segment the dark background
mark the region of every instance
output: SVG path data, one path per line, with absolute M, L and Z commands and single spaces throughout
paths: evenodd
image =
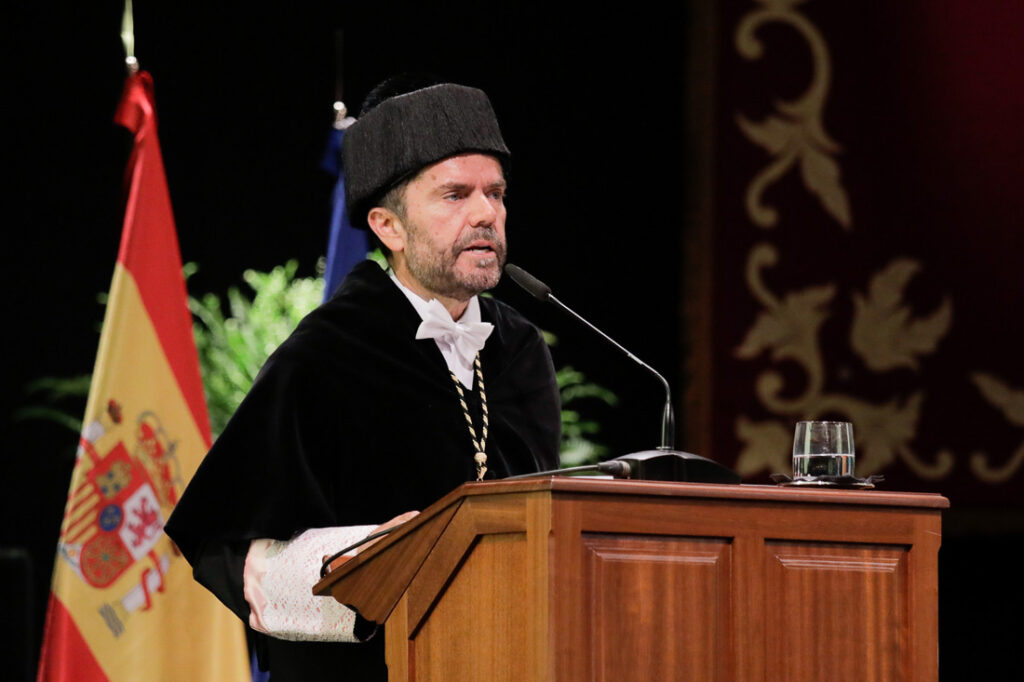
M 559 296 L 679 385 L 677 302 L 683 173 L 683 15 L 654 14 L 653 3 L 636 3 L 634 13 L 598 9 L 376 3 L 351 9 L 323 1 L 257 11 L 250 2 L 211 3 L 200 10 L 175 3 L 135 2 L 136 57 L 154 79 L 160 136 L 183 259 L 200 265 L 188 286 L 192 296 L 241 284 L 244 269 L 268 270 L 294 257 L 307 277 L 326 250 L 331 179 L 319 168 L 334 115 L 337 87 L 352 110 L 378 81 L 400 71 L 425 71 L 488 91 L 513 154 L 509 202 L 510 259 L 547 281 Z M 6 159 L 14 177 L 6 182 L 4 270 L 15 288 L 4 301 L 8 353 L 2 408 L 3 520 L 0 547 L 24 548 L 31 559 L 30 637 L 16 622 L 12 660 L 36 660 L 51 567 L 77 439 L 74 433 L 45 422 L 14 420 L 11 412 L 34 401 L 23 389 L 32 378 L 89 373 L 94 362 L 103 310 L 96 295 L 109 287 L 121 231 L 123 175 L 131 138 L 112 121 L 125 76 L 120 2 L 58 3 L 25 12 L 8 28 Z M 504 282 L 495 293 L 558 336 L 556 364 L 570 363 L 619 395 L 622 405 L 605 416 L 604 441 L 618 455 L 658 444 L 662 389 L 604 344 Z
M 295 257 L 302 275 L 311 275 L 326 246 L 331 179 L 319 170 L 338 90 L 352 110 L 375 83 L 397 71 L 418 70 L 482 88 L 490 95 L 513 155 L 509 200 L 510 258 L 549 283 L 558 296 L 663 373 L 681 396 L 686 333 L 681 324 L 688 196 L 687 87 L 689 10 L 683 2 L 673 11 L 644 0 L 621 6 L 413 4 L 382 2 L 352 8 L 325 2 L 293 3 L 272 11 L 235 1 L 192 9 L 175 2 L 135 4 L 136 56 L 155 81 L 160 134 L 183 259 L 201 267 L 188 286 L 193 295 L 240 285 L 243 269 L 267 270 Z M 3 83 L 8 121 L 5 132 L 4 271 L 13 286 L 3 300 L 7 353 L 2 401 L 0 547 L 19 549 L 31 562 L 27 574 L 7 560 L 0 582 L 15 597 L 4 659 L 34 670 L 50 573 L 77 437 L 46 422 L 13 420 L 12 412 L 30 402 L 23 388 L 36 377 L 77 375 L 92 371 L 103 311 L 95 296 L 109 286 L 120 236 L 123 174 L 131 138 L 112 122 L 125 74 L 119 34 L 122 6 L 110 1 L 76 5 L 58 2 L 16 14 L 7 28 Z M 963 670 L 998 676 L 1015 633 L 1010 616 L 1023 605 L 1012 559 L 1021 534 L 1011 526 L 978 533 L 979 523 L 955 523 L 941 550 L 941 647 L 943 678 L 959 679 Z M 621 397 L 618 409 L 595 413 L 603 421 L 603 439 L 614 455 L 657 444 L 661 400 L 660 387 L 599 341 L 503 282 L 495 292 L 559 338 L 555 364 L 570 363 Z M 691 438 L 680 428 L 678 446 L 690 450 Z

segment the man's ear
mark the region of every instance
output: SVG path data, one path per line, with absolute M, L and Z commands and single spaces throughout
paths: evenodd
M 406 241 L 406 231 L 399 217 L 388 209 L 381 207 L 374 207 L 369 212 L 367 218 L 370 228 L 390 251 L 394 253 L 403 251 Z

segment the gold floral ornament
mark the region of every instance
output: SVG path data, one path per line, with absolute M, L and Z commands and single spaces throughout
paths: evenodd
M 1012 388 L 1005 382 L 989 374 L 979 372 L 973 374 L 971 378 L 981 394 L 990 404 L 1001 411 L 1006 420 L 1015 426 L 1024 427 L 1024 391 Z M 987 454 L 980 452 L 973 453 L 970 460 L 970 468 L 978 478 L 989 483 L 1003 483 L 1010 479 L 1024 464 L 1024 442 L 1013 454 L 1008 461 L 1001 466 L 989 466 Z
M 879 372 L 905 367 L 918 370 L 918 356 L 933 353 L 940 339 L 948 333 L 952 318 L 952 304 L 947 296 L 935 311 L 926 317 L 911 318 L 911 309 L 903 303 L 903 293 L 907 284 L 920 267 L 917 262 L 909 259 L 897 259 L 873 277 L 866 297 L 856 292 L 853 296 L 855 310 L 851 333 L 851 346 L 869 369 Z
M 934 480 L 945 477 L 951 472 L 955 461 L 952 453 L 945 450 L 938 451 L 934 463 L 928 463 L 919 458 L 910 445 L 916 435 L 918 422 L 924 398 L 924 391 L 917 391 L 905 400 L 897 398 L 886 403 L 874 404 L 853 397 L 838 395 L 822 397 L 823 413 L 839 412 L 843 414 L 854 424 L 857 455 L 856 462 L 857 473 L 863 476 L 879 472 L 899 459 L 915 474 L 921 478 Z M 811 418 L 818 418 L 821 414 L 815 414 Z
M 815 26 L 793 8 L 801 0 L 758 0 L 762 7 L 747 14 L 738 25 L 735 41 L 737 50 L 747 60 L 760 60 L 765 49 L 755 35 L 757 29 L 768 23 L 783 23 L 795 29 L 808 43 L 812 58 L 812 80 L 804 94 L 794 100 L 776 102 L 777 115 L 770 115 L 760 122 L 752 122 L 741 114 L 736 115 L 737 124 L 746 137 L 769 152 L 775 159 L 753 179 L 746 192 L 746 208 L 751 221 L 763 228 L 774 227 L 778 221 L 778 210 L 763 204 L 764 191 L 798 163 L 805 188 L 817 197 L 826 211 L 844 228 L 850 229 L 852 225 L 850 202 L 840 180 L 840 167 L 831 157 L 842 149 L 824 130 L 822 112 L 831 80 L 830 58 L 824 38 Z
M 818 333 L 821 325 L 829 315 L 827 305 L 835 295 L 835 285 L 813 286 L 800 291 L 790 292 L 780 299 L 765 285 L 760 270 L 777 264 L 778 253 L 774 246 L 762 243 L 752 249 L 748 258 L 746 274 L 748 285 L 753 295 L 764 307 L 735 353 L 737 357 L 750 360 L 769 349 L 773 362 L 792 360 L 804 368 L 808 377 L 807 388 L 802 396 L 787 400 L 780 396 L 784 382 L 781 374 L 773 371 L 762 372 L 757 381 L 756 392 L 763 404 L 773 411 L 787 414 L 803 411 L 811 397 L 820 394 L 824 384 L 824 366 L 818 343 Z
M 787 429 L 781 422 L 773 421 L 755 422 L 742 415 L 737 418 L 735 433 L 738 440 L 747 444 L 741 452 L 736 465 L 736 473 L 742 477 L 748 477 L 765 470 L 777 473 L 787 472 L 791 468 L 790 453 L 793 442 L 792 429 Z
M 857 447 L 857 473 L 863 476 L 876 473 L 899 459 L 921 478 L 936 479 L 948 475 L 955 461 L 951 453 L 940 450 L 932 463 L 921 460 L 909 445 L 915 436 L 924 393 L 920 390 L 904 400 L 896 397 L 886 402 L 874 403 L 849 395 L 827 392 L 823 357 L 819 337 L 820 327 L 830 314 L 829 306 L 837 291 L 833 284 L 811 286 L 780 297 L 767 288 L 761 271 L 778 263 L 778 252 L 773 245 L 759 244 L 753 248 L 748 259 L 747 279 L 750 292 L 764 307 L 735 353 L 740 359 L 753 360 L 767 351 L 772 362 L 793 361 L 803 370 L 807 378 L 805 390 L 795 398 L 783 397 L 786 389 L 784 376 L 775 369 L 767 369 L 757 378 L 756 391 L 759 400 L 767 410 L 786 419 L 755 422 L 742 414 L 737 418 L 735 434 L 745 445 L 735 466 L 740 476 L 749 476 L 763 470 L 788 471 L 793 420 L 842 415 L 855 424 Z M 902 261 L 896 261 L 873 277 L 869 291 L 886 292 L 874 297 L 886 303 L 885 309 L 901 310 L 905 271 L 916 272 L 917 263 L 910 268 Z M 948 329 L 948 323 L 937 332 L 930 349 L 915 348 L 914 353 L 929 354 Z M 890 348 L 871 352 L 882 357 L 905 357 Z M 881 335 L 881 343 L 892 343 L 889 335 Z

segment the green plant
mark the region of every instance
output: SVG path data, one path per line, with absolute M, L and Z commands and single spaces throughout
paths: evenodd
M 557 370 L 556 375 L 562 401 L 562 440 L 560 460 L 563 467 L 579 466 L 599 461 L 607 452 L 607 448 L 590 438 L 600 432 L 600 424 L 592 419 L 584 419 L 579 409 L 574 409 L 580 400 L 591 399 L 600 401 L 609 406 L 617 405 L 617 397 L 610 391 L 594 383 L 587 381 L 585 375 L 570 366 L 565 366 Z
M 322 301 L 324 282 L 323 277 L 295 278 L 298 262 L 292 260 L 265 273 L 247 269 L 242 276 L 252 291 L 251 299 L 242 293 L 238 287 L 229 287 L 227 294 L 227 316 L 217 295 L 209 293 L 197 298 L 189 297 L 189 307 L 196 320 L 194 330 L 213 435 L 219 435 L 250 388 L 258 372 L 269 356 L 288 336 L 304 316 Z M 190 265 L 186 270 L 187 277 L 195 267 Z
M 12 416 L 16 420 L 40 419 L 57 423 L 77 433 L 81 433 L 82 423 L 81 415 L 84 411 L 91 381 L 91 374 L 87 374 L 71 377 L 43 377 L 32 381 L 26 387 L 27 394 L 42 402 L 17 409 Z
M 589 404 L 599 402 L 611 407 L 616 405 L 618 401 L 617 396 L 608 389 L 587 380 L 585 374 L 567 365 L 556 370 L 556 379 L 559 387 L 561 402 L 562 438 L 560 458 L 562 467 L 573 467 L 598 462 L 607 453 L 607 449 L 592 437 L 600 432 L 600 424 L 592 419 L 584 418 L 583 413 Z M 550 345 L 554 345 L 555 340 L 550 334 L 544 333 Z

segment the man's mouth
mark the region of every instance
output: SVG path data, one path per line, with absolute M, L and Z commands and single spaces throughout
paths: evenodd
M 481 255 L 488 255 L 496 253 L 493 243 L 485 241 L 475 241 L 463 248 L 462 248 L 460 252 L 468 252 Z

